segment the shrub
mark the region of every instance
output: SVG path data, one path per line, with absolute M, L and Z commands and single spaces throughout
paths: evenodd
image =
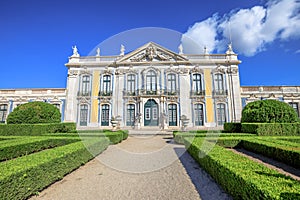
M 9 159 L 15 158 L 26 155 L 43 150 L 65 145 L 79 141 L 79 138 L 62 138 L 38 137 L 35 137 L 31 138 L 25 138 L 9 141 L 0 146 L 0 161 L 7 160 L 11 160 Z
M 225 123 L 224 126 L 224 132 L 229 133 L 241 133 L 241 129 L 242 127 L 241 123 Z
M 29 135 L 27 136 L 34 135 L 41 135 L 51 133 L 56 133 L 60 132 L 71 133 L 76 132 L 76 124 L 74 123 L 55 123 L 51 124 L 0 124 L 0 135 L 6 136 L 11 135 Z
M 226 191 L 235 199 L 264 199 L 268 200 L 273 199 L 299 199 L 300 183 L 296 180 L 294 180 L 280 173 L 261 164 L 251 160 L 243 156 L 237 154 L 217 145 L 216 144 L 206 156 L 201 148 L 203 140 L 202 138 L 197 138 L 193 141 L 186 139 L 185 144 L 188 151 L 192 156 L 215 180 Z
M 275 100 L 261 100 L 259 101 L 251 102 L 245 106 L 242 112 L 242 117 L 241 121 L 243 122 L 247 122 L 270 123 L 290 123 L 297 122 L 299 119 L 294 109 L 286 103 Z
M 97 155 L 106 149 L 109 143 L 104 137 L 99 139 L 90 139 L 83 144 L 82 142 L 78 142 L 40 152 L 5 162 L 0 163 L 0 199 L 11 199 L 9 200 L 26 199 L 54 182 L 63 178 L 63 176 L 84 164 L 93 158 L 93 155 Z
M 42 102 L 28 102 L 30 103 L 23 104 L 17 107 L 8 115 L 7 120 L 7 124 L 28 124 L 47 123 L 57 123 L 61 121 L 61 115 L 59 110 L 55 106 L 48 103 Z
M 295 148 L 296 150 L 296 147 L 289 147 L 287 144 L 286 148 L 279 144 L 263 141 L 256 140 L 254 141 L 248 139 L 242 141 L 242 146 L 243 148 L 252 152 L 258 153 L 271 158 L 295 167 L 300 169 L 300 152 L 292 149 Z M 289 142 L 284 142 L 287 143 Z
M 256 134 L 261 136 L 266 135 L 278 135 L 285 136 L 300 135 L 300 123 L 242 123 L 242 132 L 247 133 L 251 133 Z

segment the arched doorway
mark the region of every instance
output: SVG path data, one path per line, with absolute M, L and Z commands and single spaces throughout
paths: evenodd
M 144 126 L 158 126 L 158 104 L 153 99 L 149 99 L 145 104 L 144 109 Z

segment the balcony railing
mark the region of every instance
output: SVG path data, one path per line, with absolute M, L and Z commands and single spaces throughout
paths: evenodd
M 123 96 L 137 96 L 138 92 L 137 94 L 137 91 L 125 91 L 127 90 L 123 91 Z
M 228 95 L 228 90 L 214 90 L 213 93 L 213 95 L 218 96 L 223 96 Z
M 78 91 L 77 96 L 91 96 L 91 92 L 89 91 Z
M 98 96 L 112 96 L 112 91 L 99 91 Z
M 123 92 L 123 96 L 144 96 L 142 95 L 151 96 L 175 96 L 179 95 L 179 90 L 157 90 L 153 91 L 149 90 L 140 89 L 138 90 L 132 91 L 128 91 L 124 90 Z
M 192 90 L 191 92 L 190 90 L 190 94 L 191 98 L 193 96 L 205 96 L 205 90 Z
M 164 93 L 162 94 L 169 96 L 178 96 L 179 94 L 179 90 L 164 90 Z

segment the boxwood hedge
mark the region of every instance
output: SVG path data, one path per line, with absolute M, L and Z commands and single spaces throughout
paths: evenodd
M 185 139 L 185 144 L 188 151 L 192 156 L 215 180 L 227 192 L 235 199 L 264 199 L 268 200 L 273 199 L 300 199 L 300 182 L 281 174 L 276 171 L 254 161 L 250 160 L 243 156 L 234 153 L 216 144 L 206 156 L 198 156 L 205 153 L 201 148 L 203 140 L 202 138 L 197 138 L 193 140 Z
M 101 153 L 109 145 L 109 141 L 104 138 L 90 139 L 86 141 L 84 146 L 82 142 L 78 142 L 32 154 L 12 160 L 0 163 L 0 199 L 5 199 L 16 200 L 25 199 L 41 190 L 56 181 L 61 179 L 64 176 L 93 158 L 93 155 L 89 152 L 93 152 L 94 155 Z
M 0 145 L 0 161 L 7 160 L 11 160 L 9 159 L 15 158 L 26 155 L 46 149 L 54 148 L 55 147 L 62 146 L 81 140 L 78 138 L 59 138 L 39 137 L 26 137 L 28 138 L 24 138 L 10 141 Z
M 52 133 L 69 133 L 76 132 L 76 124 L 74 123 L 53 123 L 49 124 L 0 124 L 0 135 L 6 136 L 11 135 L 25 135 L 29 136 L 34 135 L 40 135 Z

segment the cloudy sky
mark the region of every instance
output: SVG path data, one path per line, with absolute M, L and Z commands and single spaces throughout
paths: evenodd
M 118 53 L 121 42 L 126 46 L 126 53 L 151 40 L 163 45 L 176 52 L 178 44 L 182 42 L 185 53 L 203 53 L 204 46 L 212 53 L 225 53 L 228 44 L 232 43 L 233 48 L 242 62 L 240 66 L 241 85 L 300 85 L 300 0 L 294 0 L 250 0 L 229 0 L 225 1 L 215 0 L 208 1 L 200 0 L 179 1 L 169 0 L 138 1 L 132 0 L 123 1 L 77 0 L 54 1 L 44 0 L 14 0 L 12 1 L 0 1 L 0 41 L 1 75 L 0 88 L 29 88 L 52 87 L 65 87 L 67 70 L 64 65 L 72 53 L 72 46 L 76 44 L 81 55 L 88 55 L 98 44 L 102 44 L 101 54 L 114 52 Z M 167 34 L 149 31 L 133 32 L 127 31 L 133 29 L 142 30 L 141 27 L 160 27 L 168 30 Z M 172 36 L 168 35 L 171 29 L 175 32 Z M 114 43 L 106 42 L 114 38 Z M 123 32 L 135 34 L 118 34 Z

